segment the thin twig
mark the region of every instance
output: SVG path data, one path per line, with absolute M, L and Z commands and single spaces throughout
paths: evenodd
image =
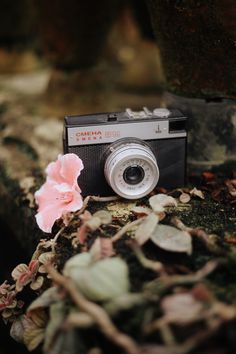
M 141 346 L 142 354 L 155 354 L 161 352 L 159 353 L 181 354 L 187 354 L 195 350 L 215 334 L 218 330 L 222 322 L 218 320 L 215 320 L 214 325 L 213 325 L 209 328 L 205 329 L 201 331 L 189 338 L 187 340 L 180 344 L 174 344 L 160 347 L 159 345 L 147 345 Z
M 157 319 L 150 323 L 145 326 L 144 331 L 145 334 L 150 334 L 155 331 L 159 330 L 161 335 L 162 339 L 167 347 L 176 345 L 176 340 L 174 335 L 172 331 L 168 322 L 169 321 L 166 321 L 164 317 Z
M 99 196 L 90 196 L 91 200 L 98 202 L 107 202 L 116 201 L 120 199 L 120 197 L 116 196 L 101 197 Z
M 66 226 L 63 226 L 57 233 L 51 241 L 52 241 L 52 246 L 51 246 L 53 254 L 54 252 L 55 254 L 55 249 L 56 243 L 59 237 L 64 230 L 65 230 Z
M 102 197 L 96 196 L 88 196 L 84 199 L 82 208 L 76 213 L 77 216 L 81 215 L 84 212 L 88 205 L 90 200 L 97 202 L 106 202 L 115 201 L 119 199 L 119 197 L 117 196 Z
M 91 198 L 91 196 L 88 196 L 84 199 L 82 208 L 76 213 L 77 216 L 82 214 L 87 207 L 89 202 Z
M 219 264 L 219 260 L 212 260 L 208 262 L 207 262 L 202 268 L 195 273 L 193 274 L 183 275 L 163 276 L 158 279 L 158 281 L 162 281 L 167 287 L 171 287 L 177 285 L 186 284 L 190 284 L 195 283 L 200 281 L 205 277 L 210 274 L 216 269 Z
M 215 334 L 219 328 L 222 323 L 220 320 L 215 319 L 214 325 L 210 326 L 212 327 L 202 331 L 201 331 L 195 335 L 194 335 L 185 341 L 183 344 L 179 345 L 179 347 L 176 353 L 181 354 L 186 354 L 197 348 L 203 343 Z
M 123 348 L 126 353 L 131 354 L 141 354 L 138 347 L 134 340 L 127 335 L 119 331 L 117 327 L 113 323 L 110 318 L 104 310 L 104 309 L 95 303 L 87 300 L 79 291 L 71 279 L 65 277 L 56 271 L 57 270 L 48 264 L 47 266 L 47 270 L 51 277 L 58 285 L 62 287 L 67 291 L 74 302 L 81 310 L 91 316 L 95 322 L 100 328 L 103 333 L 112 341 L 117 345 Z
M 94 323 L 94 321 L 92 317 L 86 313 L 79 312 L 77 313 L 73 313 L 69 314 L 64 323 L 62 327 L 62 329 L 67 330 L 71 328 L 77 327 L 82 328 L 86 328 L 91 327 Z
M 151 260 L 146 257 L 138 243 L 134 240 L 132 240 L 128 242 L 128 245 L 131 247 L 139 261 L 143 266 L 144 267 L 150 269 L 155 272 L 160 273 L 162 273 L 164 270 L 163 264 L 160 262 Z
M 137 226 L 142 223 L 142 221 L 147 217 L 145 216 L 143 217 L 142 217 L 129 223 L 128 223 L 121 228 L 112 238 L 112 242 L 116 242 L 118 240 L 128 231 L 134 227 Z
M 173 217 L 171 220 L 172 224 L 174 225 L 181 230 L 184 231 L 188 232 L 191 236 L 195 236 L 197 237 L 206 245 L 207 249 L 213 253 L 218 255 L 223 254 L 226 252 L 220 248 L 210 237 L 210 235 L 206 233 L 203 229 L 199 228 L 192 228 L 185 225 L 181 220 L 176 217 Z
M 161 335 L 162 338 L 164 342 L 167 346 L 174 345 L 176 344 L 176 341 L 173 333 L 172 332 L 171 328 L 170 328 L 169 324 L 164 321 L 159 320 L 159 328 Z

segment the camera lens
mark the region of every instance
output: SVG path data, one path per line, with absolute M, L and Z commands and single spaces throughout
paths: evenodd
M 110 145 L 105 154 L 104 174 L 107 181 L 115 193 L 127 199 L 135 199 L 143 197 L 152 191 L 155 187 L 159 179 L 159 171 L 155 155 L 153 153 L 149 145 L 143 140 L 135 138 L 125 138 L 116 141 L 116 142 Z
M 140 183 L 143 179 L 145 174 L 143 168 L 139 166 L 131 166 L 126 168 L 123 174 L 124 181 L 128 184 L 133 185 Z

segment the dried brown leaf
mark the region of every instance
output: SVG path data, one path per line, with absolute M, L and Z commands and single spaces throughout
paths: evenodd
M 189 193 L 190 193 L 190 195 L 196 196 L 200 198 L 201 199 L 205 199 L 205 197 L 202 191 L 197 189 L 195 186 Z
M 186 204 L 184 203 L 188 203 L 191 199 L 190 195 L 187 193 L 182 193 L 179 198 L 180 202 Z
M 24 329 L 22 318 L 24 316 L 20 316 L 22 317 L 17 318 L 12 324 L 10 332 L 10 336 L 16 341 L 20 343 L 24 342 L 23 341 Z
M 48 318 L 44 310 L 39 310 L 34 312 L 33 312 L 32 316 L 28 317 L 29 316 L 24 316 L 23 324 L 24 330 L 24 336 L 23 334 L 24 343 L 29 351 L 31 351 L 37 348 L 39 344 L 43 341 L 45 334 L 45 329 L 47 324 Z

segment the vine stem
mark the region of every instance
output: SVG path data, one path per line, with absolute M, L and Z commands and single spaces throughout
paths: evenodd
M 68 278 L 61 275 L 52 265 L 48 264 L 46 266 L 48 273 L 57 285 L 58 285 L 65 289 L 69 294 L 71 298 L 78 307 L 84 312 L 91 316 L 94 321 L 100 328 L 103 333 L 112 341 L 117 345 L 121 347 L 128 354 L 140 354 L 140 351 L 137 345 L 133 339 L 127 335 L 119 331 L 117 327 L 113 323 L 108 315 L 103 308 L 96 304 L 86 299 L 79 291 L 71 279 Z

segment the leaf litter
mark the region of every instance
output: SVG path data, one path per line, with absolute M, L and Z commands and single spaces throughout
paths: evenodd
M 56 233 L 51 235 L 51 240 L 41 240 L 31 260 L 35 266 L 20 265 L 10 284 L 5 281 L 0 288 L 0 307 L 4 320 L 11 325 L 11 334 L 13 338 L 24 343 L 30 351 L 43 343 L 44 353 L 60 353 L 60 338 L 65 338 L 75 328 L 82 334 L 83 344 L 88 351 L 92 350 L 93 336 L 97 333 L 103 336 L 103 340 L 97 342 L 98 349 L 104 353 L 115 352 L 119 346 L 123 352 L 132 354 L 145 353 L 178 353 L 183 354 L 198 349 L 199 345 L 209 347 L 208 340 L 213 337 L 217 340 L 219 327 L 236 319 L 235 307 L 236 286 L 233 281 L 235 275 L 236 251 L 234 242 L 228 242 L 236 237 L 236 231 L 233 222 L 235 215 L 235 180 L 228 180 L 218 183 L 215 175 L 206 173 L 202 176 L 204 183 L 200 187 L 155 194 L 137 201 L 128 202 L 111 198 L 88 197 L 81 211 L 64 215 L 55 228 Z M 32 292 L 33 302 L 23 304 L 24 292 Z M 42 281 L 34 291 L 30 285 L 38 279 Z M 225 288 L 225 299 L 222 293 L 222 283 Z M 223 224 L 219 215 L 224 215 Z M 183 204 L 191 205 L 185 209 Z M 75 342 L 71 338 L 71 346 Z

